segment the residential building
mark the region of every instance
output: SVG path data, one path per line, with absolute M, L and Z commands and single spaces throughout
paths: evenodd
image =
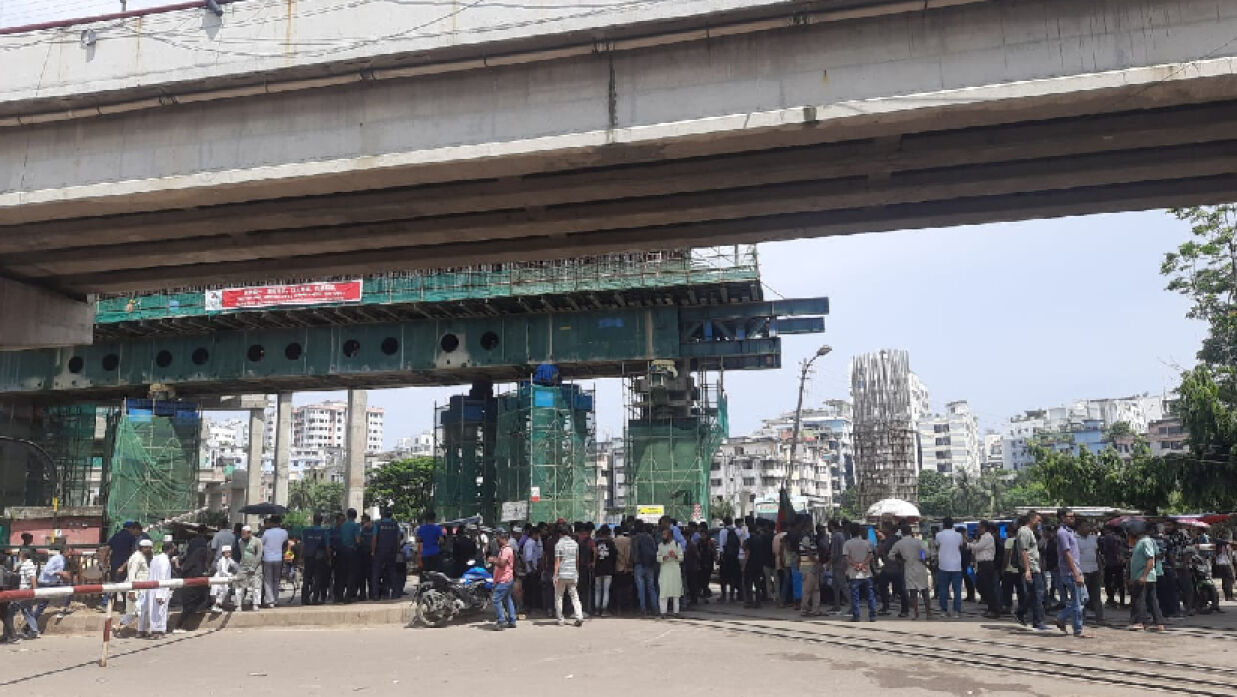
M 1189 452 L 1187 440 L 1189 435 L 1184 428 L 1180 418 L 1176 416 L 1169 417 L 1152 421 L 1148 428 L 1148 439 L 1152 456 L 1160 456 L 1172 454 L 1185 454 Z
M 1003 455 L 1003 439 L 1000 434 L 988 432 L 984 434 L 982 438 L 982 452 L 981 471 L 985 472 L 997 470 L 1004 468 Z
M 1029 410 L 1010 419 L 1003 430 L 1002 452 L 1004 468 L 1016 470 L 1023 469 L 1034 463 L 1031 446 L 1039 444 L 1059 452 L 1079 452 L 1083 447 L 1096 454 L 1111 445 L 1126 459 L 1133 456 L 1137 434 L 1147 434 L 1151 424 L 1163 420 L 1165 414 L 1170 412 L 1173 402 L 1172 397 L 1145 395 L 1127 397 L 1081 400 L 1052 408 Z M 1110 430 L 1117 423 L 1126 423 L 1132 436 L 1112 438 Z
M 971 476 L 978 476 L 981 470 L 982 456 L 977 420 L 966 401 L 955 401 L 947 404 L 945 413 L 925 415 L 919 419 L 917 424 L 922 457 L 920 469 L 955 475 L 964 473 Z
M 342 401 L 329 401 L 294 408 L 292 418 L 294 447 L 312 450 L 323 450 L 331 448 L 345 448 L 347 439 L 347 403 Z M 384 409 L 377 407 L 368 407 L 366 411 L 367 423 L 366 453 L 377 453 L 383 451 L 384 431 Z

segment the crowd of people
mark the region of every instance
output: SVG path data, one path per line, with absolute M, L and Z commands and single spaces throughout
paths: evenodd
M 118 595 L 122 627 L 133 625 L 140 637 L 166 634 L 170 606 L 182 608 L 174 632 L 196 613 L 278 607 L 281 582 L 300 573 L 300 602 L 306 606 L 403 597 L 410 570 L 442 571 L 456 578 L 482 559 L 493 568 L 496 627 L 506 630 L 534 612 L 565 622 L 564 603 L 569 603 L 574 623 L 609 615 L 665 617 L 711 601 L 756 608 L 767 602 L 814 617 L 827 610 L 856 622 L 894 613 L 915 619 L 959 618 L 965 602 L 979 602 L 985 619 L 1010 617 L 1035 631 L 1048 631 L 1049 614 L 1059 630 L 1085 639 L 1085 621 L 1103 622 L 1108 611 L 1129 607 L 1129 629 L 1162 630 L 1165 618 L 1221 610 L 1218 593 L 1199 594 L 1214 573 L 1227 600 L 1233 599 L 1234 562 L 1229 538 L 1213 540 L 1169 520 L 1159 526 L 1132 519 L 1120 527 L 1098 525 L 1061 508 L 1050 525 L 1034 510 L 1008 524 L 982 521 L 971 531 L 947 518 L 925 536 L 918 525 L 887 522 L 873 527 L 841 520 L 817 526 L 805 515 L 793 516 L 780 527 L 763 519 L 723 520 L 720 529 L 661 517 L 656 524 L 630 518 L 615 526 L 560 520 L 497 530 L 492 536 L 474 525 L 440 526 L 429 510 L 410 536 L 387 510 L 377 521 L 350 509 L 327 526 L 320 514 L 296 536 L 290 536 L 278 515 L 267 519 L 258 533 L 244 525 L 174 543 L 169 535 L 158 544 L 135 522 L 127 522 L 99 551 L 98 564 L 116 582 L 211 576 L 230 578 L 232 583 L 170 591 L 163 589 Z M 17 574 L 20 589 L 72 584 L 73 574 L 60 547 L 52 546 L 41 565 L 29 538 L 3 565 Z M 4 642 L 38 638 L 39 619 L 49 600 L 0 603 Z M 14 630 L 19 615 L 25 627 Z
M 486 557 L 496 567 L 496 622 L 500 629 L 515 626 L 515 618 L 539 612 L 563 621 L 564 596 L 571 601 L 577 624 L 586 616 L 614 614 L 664 617 L 712 600 L 756 608 L 769 601 L 809 616 L 823 615 L 823 606 L 856 622 L 892 614 L 896 602 L 898 617 L 960 619 L 964 602 L 978 602 L 984 619 L 1012 618 L 1033 631 L 1049 631 L 1050 620 L 1060 632 L 1087 639 L 1086 620 L 1104 622 L 1106 610 L 1129 607 L 1129 630 L 1163 630 L 1163 614 L 1178 618 L 1200 611 L 1222 611 L 1217 593 L 1208 607 L 1201 607 L 1195 594 L 1201 567 L 1221 581 L 1225 599 L 1232 600 L 1233 563 L 1230 541 L 1195 535 L 1170 520 L 1158 526 L 1134 520 L 1120 527 L 1098 525 L 1062 508 L 1050 525 L 1034 510 L 1005 525 L 982 520 L 972 532 L 948 519 L 925 537 L 917 525 L 889 522 L 875 527 L 839 520 L 818 527 L 806 516 L 793 517 L 780 532 L 771 520 L 724 521 L 715 535 L 704 523 L 681 524 L 665 516 L 655 525 L 630 518 L 615 527 L 582 522 L 541 523 L 500 533 L 494 547 Z M 1214 543 L 1214 555 L 1206 559 L 1200 550 Z M 710 586 L 715 573 L 719 590 L 715 596 Z

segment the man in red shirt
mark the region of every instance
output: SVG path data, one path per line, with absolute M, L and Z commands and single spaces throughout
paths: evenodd
M 514 552 L 508 543 L 509 539 L 508 532 L 504 529 L 500 529 L 495 532 L 498 548 L 497 554 L 488 558 L 488 562 L 493 564 L 494 587 L 493 592 L 493 602 L 496 612 L 496 630 L 500 631 L 506 628 L 516 628 L 516 613 L 511 593 L 514 580 Z

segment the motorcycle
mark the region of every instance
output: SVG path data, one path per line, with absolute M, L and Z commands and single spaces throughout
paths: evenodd
M 415 612 L 428 626 L 443 627 L 461 613 L 476 611 L 483 612 L 490 608 L 494 584 L 492 573 L 471 559 L 462 577 L 454 579 L 440 572 L 426 572 L 413 593 L 413 604 Z
M 1190 556 L 1188 566 L 1194 588 L 1194 606 L 1193 611 L 1199 614 L 1208 614 L 1212 612 L 1222 612 L 1219 603 L 1219 595 L 1212 577 L 1211 563 L 1207 558 L 1196 552 Z

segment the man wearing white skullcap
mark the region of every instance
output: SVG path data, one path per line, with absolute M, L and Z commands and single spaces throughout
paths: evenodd
M 232 557 L 232 547 L 224 544 L 221 548 L 221 555 L 215 565 L 213 577 L 225 577 L 231 579 L 236 575 L 239 567 L 237 563 Z M 223 610 L 222 605 L 227 599 L 232 589 L 232 583 L 212 586 L 211 592 L 214 602 L 211 613 L 219 613 Z M 239 589 L 236 605 L 239 609 L 242 600 Z
M 148 539 L 141 539 L 138 543 L 138 548 L 133 553 L 126 564 L 126 582 L 130 583 L 149 580 L 149 564 L 153 554 L 153 542 Z M 129 591 L 128 596 L 127 611 L 121 618 L 119 626 L 122 628 L 130 624 L 134 611 L 137 615 L 139 636 L 146 636 L 148 629 L 149 618 L 145 614 L 145 591 Z

